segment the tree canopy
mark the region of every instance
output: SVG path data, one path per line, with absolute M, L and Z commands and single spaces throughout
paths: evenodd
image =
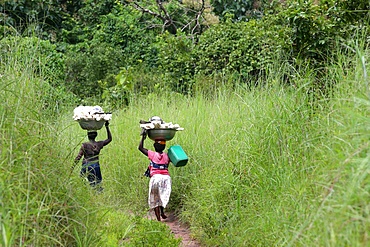
M 122 1 L 112 0 L 99 1 L 93 0 L 32 0 L 5 0 L 1 7 L 1 36 L 35 36 L 43 40 L 47 40 L 54 44 L 59 57 L 59 64 L 63 64 L 53 78 L 53 85 L 62 85 L 82 99 L 93 96 L 101 97 L 107 100 L 115 95 L 119 98 L 124 97 L 132 90 L 143 90 L 156 87 L 167 88 L 183 93 L 190 93 L 198 76 L 229 75 L 240 80 L 258 80 L 278 56 L 283 57 L 293 68 L 302 61 L 319 70 L 328 59 L 332 59 L 331 52 L 339 40 L 351 40 L 353 35 L 362 32 L 364 36 L 369 36 L 369 2 L 364 0 L 349 1 L 345 0 L 299 1 L 215 0 L 209 2 L 204 0 L 193 2 L 189 1 L 133 0 Z M 121 78 L 130 78 L 130 87 L 126 87 L 121 84 Z M 143 81 L 140 79 L 147 73 L 153 75 Z M 139 71 L 141 76 L 133 75 Z

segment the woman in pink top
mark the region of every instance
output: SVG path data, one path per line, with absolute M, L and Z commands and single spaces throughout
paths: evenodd
M 150 163 L 149 167 L 150 175 L 148 202 L 150 209 L 154 209 L 155 214 L 158 221 L 161 221 L 161 216 L 163 220 L 168 217 L 164 214 L 164 209 L 168 204 L 171 192 L 171 178 L 168 171 L 168 167 L 170 160 L 167 154 L 163 152 L 166 146 L 166 142 L 163 140 L 155 141 L 153 145 L 155 149 L 155 152 L 144 148 L 144 141 L 146 138 L 146 132 L 144 132 L 138 148 L 144 155 L 148 156 Z

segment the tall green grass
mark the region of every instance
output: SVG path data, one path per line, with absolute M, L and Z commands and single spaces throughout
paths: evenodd
M 109 192 L 115 195 L 115 199 L 138 214 L 146 214 L 147 180 L 142 174 L 147 166 L 147 160 L 137 149 L 140 138 L 139 120 L 159 114 L 164 120 L 180 124 L 185 129 L 166 145 L 180 144 L 189 156 L 189 165 L 179 168 L 171 167 L 170 172 L 173 178 L 173 191 L 169 210 L 176 210 L 183 221 L 189 223 L 193 234 L 206 246 L 353 246 L 366 246 L 368 242 L 368 208 L 369 190 L 367 185 L 369 178 L 367 161 L 368 157 L 368 100 L 363 68 L 360 57 L 355 53 L 341 57 L 346 64 L 334 63 L 328 66 L 327 85 L 336 82 L 329 95 L 324 93 L 313 101 L 310 92 L 315 82 L 312 71 L 297 71 L 294 87 L 281 86 L 272 79 L 268 87 L 249 89 L 241 87 L 231 91 L 229 87 L 216 89 L 213 99 L 206 99 L 200 94 L 190 98 L 175 94 L 150 95 L 145 98 L 134 98 L 130 107 L 113 115 L 112 128 L 114 140 L 111 146 L 104 151 L 104 165 L 105 183 Z M 152 141 L 146 140 L 145 146 L 152 149 Z M 367 50 L 363 55 L 369 57 Z
M 49 138 L 51 129 L 47 125 L 41 111 L 39 98 L 42 87 L 47 87 L 34 72 L 38 65 L 34 66 L 33 61 L 37 60 L 37 54 L 31 55 L 27 46 L 19 45 L 15 39 L 12 48 L 3 43 L 1 48 L 3 52 L 1 58 L 1 104 L 0 108 L 1 118 L 1 134 L 0 138 L 1 144 L 1 234 L 1 246 L 19 246 L 31 243 L 39 245 L 43 243 L 60 243 L 61 240 L 49 233 L 54 231 L 52 227 L 58 228 L 60 218 L 55 213 L 59 210 L 58 206 L 61 202 L 55 201 L 55 196 L 52 192 L 54 188 L 53 184 L 46 182 L 49 180 L 50 164 L 53 164 L 53 157 L 47 154 L 51 151 Z
M 87 141 L 86 134 L 72 118 L 74 104 L 66 100 L 63 108 L 54 116 L 52 110 L 45 111 L 43 93 L 53 93 L 37 67 L 42 65 L 36 54 L 13 41 L 12 49 L 2 57 L 0 76 L 2 93 L 0 97 L 1 153 L 1 219 L 1 246 L 178 246 L 180 241 L 173 238 L 165 224 L 145 219 L 148 212 L 147 204 L 148 180 L 143 175 L 149 160 L 137 150 L 140 139 L 139 120 L 158 115 L 168 122 L 178 123 L 184 130 L 176 134 L 175 138 L 167 143 L 167 147 L 179 143 L 190 158 L 185 167 L 169 167 L 174 184 L 168 211 L 175 211 L 183 222 L 189 225 L 193 235 L 205 246 L 367 246 L 369 242 L 369 134 L 369 103 L 365 61 L 369 59 L 369 51 L 358 46 L 357 52 L 342 55 L 339 60 L 327 65 L 326 86 L 332 86 L 329 94 L 312 96 L 315 72 L 304 68 L 293 72 L 291 86 L 282 85 L 281 79 L 289 67 L 280 62 L 272 69 L 263 86 L 251 89 L 242 85 L 235 87 L 220 83 L 205 95 L 200 92 L 191 97 L 165 92 L 130 98 L 131 105 L 113 113 L 111 124 L 113 140 L 101 153 L 104 193 L 98 195 L 79 178 L 79 167 L 70 168 L 82 142 Z M 56 97 L 49 97 L 46 101 L 51 110 Z M 106 139 L 106 134 L 103 128 L 96 139 Z M 147 138 L 144 147 L 152 149 L 153 142 Z
M 58 128 L 52 124 L 58 116 L 53 114 L 56 110 L 57 102 L 51 100 L 45 101 L 45 96 L 50 99 L 54 97 L 62 101 L 63 97 L 57 97 L 58 93 L 46 83 L 41 72 L 45 65 L 34 39 L 15 38 L 3 39 L 1 43 L 1 63 L 0 67 L 1 93 L 0 98 L 2 103 L 0 107 L 1 143 L 1 219 L 0 225 L 1 231 L 1 246 L 65 246 L 74 239 L 74 224 L 78 228 L 78 221 L 75 217 L 75 209 L 86 206 L 80 201 L 76 201 L 67 194 L 65 186 L 63 186 L 64 174 L 60 168 L 64 165 L 65 160 L 60 151 L 61 147 L 56 140 Z
M 121 243 L 127 246 L 136 246 L 141 243 L 148 247 L 165 241 L 170 246 L 178 246 L 178 240 L 173 237 L 165 225 L 135 217 L 112 201 L 110 195 L 98 195 L 93 191 L 79 178 L 77 169 L 71 170 L 73 159 L 83 138 L 80 134 L 73 135 L 74 126 L 71 121 L 74 103 L 73 97 L 69 96 L 67 92 L 54 88 L 49 85 L 45 65 L 48 61 L 41 46 L 42 41 L 36 39 L 14 37 L 0 41 L 0 78 L 1 99 L 0 110 L 0 158 L 0 246 L 6 247 L 13 246 L 117 246 Z M 153 229 L 158 229 L 160 233 L 145 235 L 154 231 Z

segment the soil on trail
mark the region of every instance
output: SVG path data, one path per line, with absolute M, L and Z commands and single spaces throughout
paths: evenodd
M 166 213 L 167 219 L 162 219 L 162 222 L 168 225 L 171 230 L 171 231 L 175 236 L 175 238 L 181 238 L 182 240 L 181 247 L 200 247 L 201 245 L 195 240 L 190 236 L 190 233 L 189 228 L 179 222 L 176 216 L 173 212 L 168 212 Z M 156 218 L 154 212 L 150 212 L 148 216 L 149 219 L 156 220 Z

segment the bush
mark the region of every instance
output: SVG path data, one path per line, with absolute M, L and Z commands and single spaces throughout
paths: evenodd
M 122 50 L 107 43 L 97 43 L 89 45 L 85 43 L 80 45 L 72 46 L 70 50 L 66 53 L 66 77 L 65 86 L 72 92 L 83 99 L 85 98 L 94 97 L 98 99 L 101 97 L 103 90 L 99 85 L 99 81 L 106 81 L 108 86 L 112 86 L 115 84 L 114 77 L 118 73 L 120 68 L 123 63 L 122 58 Z
M 273 25 L 283 25 L 292 31 L 290 39 L 292 43 L 292 58 L 301 58 L 305 60 L 309 60 L 316 68 L 320 66 L 321 62 L 328 62 L 328 56 L 332 58 L 332 52 L 335 46 L 335 42 L 339 39 L 344 40 L 353 39 L 353 35 L 368 25 L 370 20 L 368 13 L 368 1 L 356 1 L 352 4 L 353 1 L 339 1 L 329 0 L 318 4 L 308 1 L 288 1 L 284 4 L 273 11 L 266 18 L 274 20 Z
M 289 31 L 280 26 L 273 25 L 268 21 L 257 21 L 243 22 L 234 24 L 229 21 L 209 29 L 200 37 L 199 43 L 196 47 L 194 53 L 196 64 L 196 74 L 202 74 L 206 75 L 217 74 L 229 74 L 238 73 L 242 78 L 246 78 L 251 75 L 258 76 L 265 73 L 266 68 L 284 51 L 288 50 L 291 44 L 289 41 Z
M 163 71 L 163 77 L 164 83 L 168 84 L 169 88 L 170 89 L 175 92 L 179 92 L 185 94 L 190 92 L 194 81 L 195 65 L 192 51 L 193 51 L 194 46 L 191 40 L 187 38 L 185 34 L 178 33 L 176 37 L 167 33 L 159 36 L 156 45 L 158 49 L 159 72 Z M 169 46 L 172 49 L 168 49 Z

